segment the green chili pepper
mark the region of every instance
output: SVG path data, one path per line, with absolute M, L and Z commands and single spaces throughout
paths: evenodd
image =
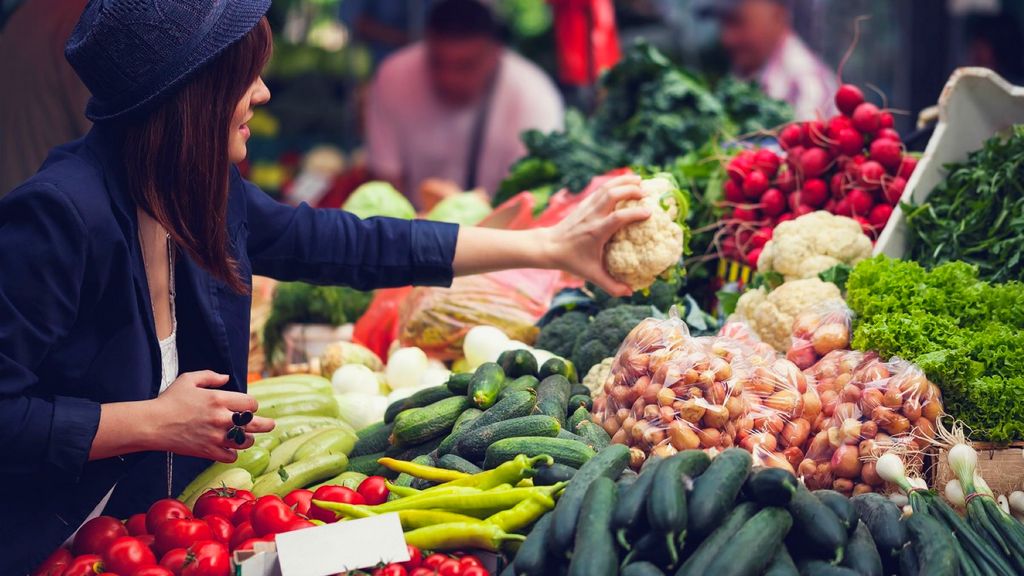
M 438 524 L 451 523 L 479 523 L 481 520 L 460 514 L 438 510 L 428 510 L 411 509 L 397 511 L 404 531 L 412 530 Z M 359 519 L 377 515 L 373 507 L 369 506 L 340 503 L 330 503 L 332 510 L 341 517 L 352 519 Z
M 518 455 L 512 460 L 505 462 L 493 469 L 442 484 L 438 487 L 451 486 L 472 486 L 484 490 L 488 490 L 502 484 L 509 484 L 514 485 L 526 478 L 532 477 L 537 471 L 533 466 L 538 463 L 545 463 L 549 465 L 553 463 L 553 459 L 547 455 L 539 455 L 531 458 L 524 455 Z
M 550 487 L 516 488 L 498 491 L 488 491 L 472 493 L 462 493 L 454 492 L 435 494 L 426 493 L 412 497 L 391 501 L 372 507 L 372 511 L 377 514 L 412 509 L 436 509 L 460 513 L 479 518 L 485 518 L 506 509 L 513 507 L 525 498 Z M 333 502 L 318 502 L 317 505 L 330 510 L 339 510 Z
M 439 524 L 413 530 L 405 534 L 406 543 L 421 549 L 438 550 L 458 550 L 468 548 L 475 548 L 498 552 L 503 543 L 521 541 L 525 540 L 525 536 L 514 534 L 508 534 L 495 525 L 482 522 L 476 523 L 451 523 Z
M 379 464 L 393 471 L 406 474 L 435 483 L 443 483 L 470 477 L 470 475 L 462 472 L 429 466 L 407 461 L 385 457 L 377 460 Z
M 532 524 L 546 513 L 555 508 L 555 502 L 553 496 L 568 484 L 564 482 L 555 485 L 549 486 L 547 490 L 539 490 L 529 497 L 524 499 L 511 508 L 500 512 L 487 518 L 486 522 L 497 526 L 506 532 L 516 532 Z
M 422 494 L 421 490 L 414 488 L 395 484 L 386 480 L 385 484 L 390 494 L 393 494 L 400 498 L 413 496 Z

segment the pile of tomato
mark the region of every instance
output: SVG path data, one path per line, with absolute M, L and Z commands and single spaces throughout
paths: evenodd
M 424 555 L 422 551 L 412 546 L 407 546 L 410 560 L 406 562 L 392 563 L 385 565 L 365 573 L 371 576 L 490 576 L 489 572 L 478 558 L 467 554 L 460 554 L 450 555 L 439 553 Z

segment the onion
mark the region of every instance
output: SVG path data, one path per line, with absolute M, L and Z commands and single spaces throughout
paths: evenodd
M 831 468 L 834 475 L 841 478 L 854 479 L 859 477 L 861 472 L 861 464 L 857 447 L 852 445 L 842 445 L 833 453 L 831 461 Z
M 905 494 L 897 492 L 892 492 L 889 496 L 890 501 L 896 505 L 900 507 L 906 506 L 909 502 L 909 498 Z
M 374 423 L 382 420 L 388 404 L 388 399 L 377 394 L 345 393 L 347 394 L 338 394 L 334 396 L 338 405 L 340 417 L 343 421 L 351 425 L 354 430 L 358 431 Z
M 913 488 L 906 476 L 904 463 L 900 457 L 891 452 L 887 452 L 880 457 L 876 464 L 876 471 L 881 478 L 887 482 L 895 484 L 905 491 L 909 492 Z
M 955 476 L 959 479 L 962 487 L 966 494 L 970 494 L 976 492 L 974 479 L 977 462 L 977 452 L 969 445 L 962 443 L 957 443 L 948 450 L 947 459 L 948 463 Z
M 418 386 L 420 377 L 429 365 L 428 357 L 421 349 L 413 347 L 397 349 L 390 357 L 386 367 L 386 379 L 391 389 L 414 388 Z
M 1000 494 L 997 498 L 998 506 L 1002 509 L 1005 514 L 1010 514 L 1010 510 L 1008 500 L 1005 495 Z
M 956 479 L 952 479 L 945 485 L 944 494 L 947 500 L 961 510 L 966 508 L 965 496 L 960 482 Z
M 1024 515 L 1024 492 L 1020 491 L 1014 491 L 1009 496 L 1008 501 L 1011 511 L 1016 515 Z
M 507 335 L 498 328 L 491 326 L 475 326 L 466 333 L 463 345 L 463 352 L 471 368 L 475 368 L 486 362 L 492 362 L 497 360 L 498 356 L 510 346 L 510 341 Z
M 336 369 L 331 378 L 334 394 L 346 394 L 353 393 L 375 395 L 380 394 L 380 386 L 376 374 L 365 366 L 357 364 L 348 364 Z
M 424 370 L 420 376 L 417 384 L 417 388 L 421 388 L 436 387 L 445 384 L 448 380 L 451 374 L 449 370 L 442 365 L 438 366 L 431 364 Z

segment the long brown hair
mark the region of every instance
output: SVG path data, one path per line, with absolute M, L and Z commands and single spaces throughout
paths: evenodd
M 121 127 L 127 186 L 135 203 L 165 228 L 175 243 L 208 272 L 238 293 L 245 293 L 249 290 L 237 271 L 237 263 L 230 253 L 227 225 L 229 158 L 228 147 L 232 116 L 238 103 L 266 64 L 272 52 L 272 37 L 268 21 L 264 17 L 256 27 L 240 40 L 227 48 L 156 109 L 143 118 L 127 121 Z

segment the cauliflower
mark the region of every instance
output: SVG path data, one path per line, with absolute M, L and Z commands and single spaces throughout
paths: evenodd
M 859 224 L 852 219 L 822 211 L 817 211 L 780 224 L 774 230 L 772 239 L 765 244 L 757 263 L 758 272 L 763 273 L 774 271 L 780 273 L 786 281 L 816 277 L 821 272 L 841 263 L 852 265 L 871 256 L 872 246 L 870 239 L 864 234 Z
M 374 352 L 363 346 L 352 342 L 340 341 L 327 346 L 319 358 L 320 372 L 325 378 L 332 378 L 336 370 L 345 365 L 354 364 L 362 365 L 374 372 L 378 372 L 384 370 L 384 364 Z
M 617 204 L 617 209 L 645 206 L 653 212 L 649 219 L 629 225 L 616 232 L 606 246 L 604 258 L 605 268 L 612 277 L 628 285 L 635 291 L 649 287 L 657 277 L 679 261 L 684 251 L 684 229 L 679 223 L 689 210 L 672 177 L 665 175 L 641 181 L 641 187 L 646 196 L 642 199 L 624 201 Z
M 837 301 L 842 302 L 840 290 L 835 284 L 824 282 L 817 278 L 807 278 L 784 283 L 769 293 L 763 287 L 744 293 L 738 300 L 735 317 L 748 323 L 761 339 L 779 351 L 785 351 L 789 348 L 792 329 L 796 317 L 803 312 L 826 302 Z
M 615 359 L 614 357 L 607 357 L 598 364 L 593 365 L 582 381 L 582 384 L 589 389 L 593 398 L 597 398 L 605 394 L 605 384 L 611 375 L 611 369 Z

